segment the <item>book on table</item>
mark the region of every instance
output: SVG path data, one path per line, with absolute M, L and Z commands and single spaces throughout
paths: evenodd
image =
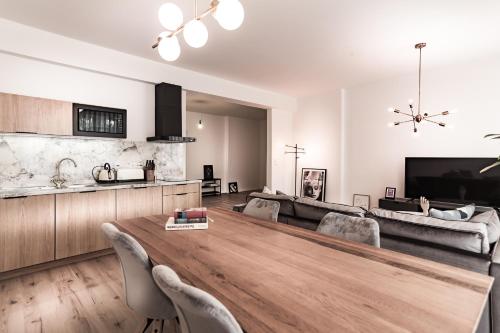
M 176 209 L 173 214 L 168 220 L 165 226 L 165 230 L 197 230 L 208 229 L 208 225 L 207 208 L 202 207 L 200 208 L 180 209 Z

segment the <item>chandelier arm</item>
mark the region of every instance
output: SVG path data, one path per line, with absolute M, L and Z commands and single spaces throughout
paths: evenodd
M 414 132 L 416 132 L 417 131 L 416 126 L 415 115 L 414 117 L 413 107 L 410 107 L 412 120 L 413 124 Z
M 438 116 L 445 116 L 449 114 L 440 113 L 436 113 L 438 114 L 435 114 L 424 116 L 425 119 Z
M 399 111 L 399 112 L 396 113 L 399 114 L 411 117 L 412 117 L 413 119 L 414 115 L 407 113 Z
M 410 120 L 402 121 L 398 122 L 394 122 L 397 123 L 399 124 L 397 125 L 411 122 L 415 121 L 412 119 Z
M 445 124 L 441 122 L 438 122 L 424 118 L 423 120 L 436 124 L 440 126 L 443 126 L 444 128 Z
M 219 2 L 215 0 L 216 1 L 212 1 L 209 8 L 199 15 L 195 16 L 193 20 L 200 20 L 215 11 L 219 3 Z M 177 35 L 178 34 L 184 30 L 185 26 L 185 24 L 180 25 L 176 30 L 171 32 L 168 36 L 162 37 L 158 37 L 157 40 L 152 46 L 153 49 L 157 48 L 159 44 L 163 38 L 170 38 Z

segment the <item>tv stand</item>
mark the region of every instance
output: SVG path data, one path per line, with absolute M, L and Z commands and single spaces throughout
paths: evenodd
M 394 199 L 390 199 L 381 198 L 379 201 L 379 207 L 384 209 L 396 211 L 401 211 L 422 212 L 419 199 L 398 198 Z M 450 210 L 465 206 L 465 204 L 461 204 L 446 202 L 434 201 L 430 201 L 430 208 L 442 210 Z M 483 212 L 492 208 L 490 207 L 476 206 L 476 212 Z M 496 209 L 498 213 L 498 208 L 496 208 Z

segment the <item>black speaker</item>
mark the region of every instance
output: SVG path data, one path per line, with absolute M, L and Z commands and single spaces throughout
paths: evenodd
M 213 166 L 214 165 L 205 165 L 203 166 L 204 172 L 204 180 L 212 180 L 214 179 Z

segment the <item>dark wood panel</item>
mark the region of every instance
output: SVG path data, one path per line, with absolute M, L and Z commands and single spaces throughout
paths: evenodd
M 247 332 L 397 332 L 404 331 L 427 332 L 474 332 L 492 284 L 490 277 L 391 251 L 342 240 L 286 225 L 262 221 L 224 210 L 214 208 L 209 210 L 209 216 L 214 220 L 205 231 L 164 232 L 165 216 L 130 219 L 116 222 L 117 226 L 137 238 L 146 249 L 154 262 L 169 265 L 187 282 L 212 294 L 228 307 Z

